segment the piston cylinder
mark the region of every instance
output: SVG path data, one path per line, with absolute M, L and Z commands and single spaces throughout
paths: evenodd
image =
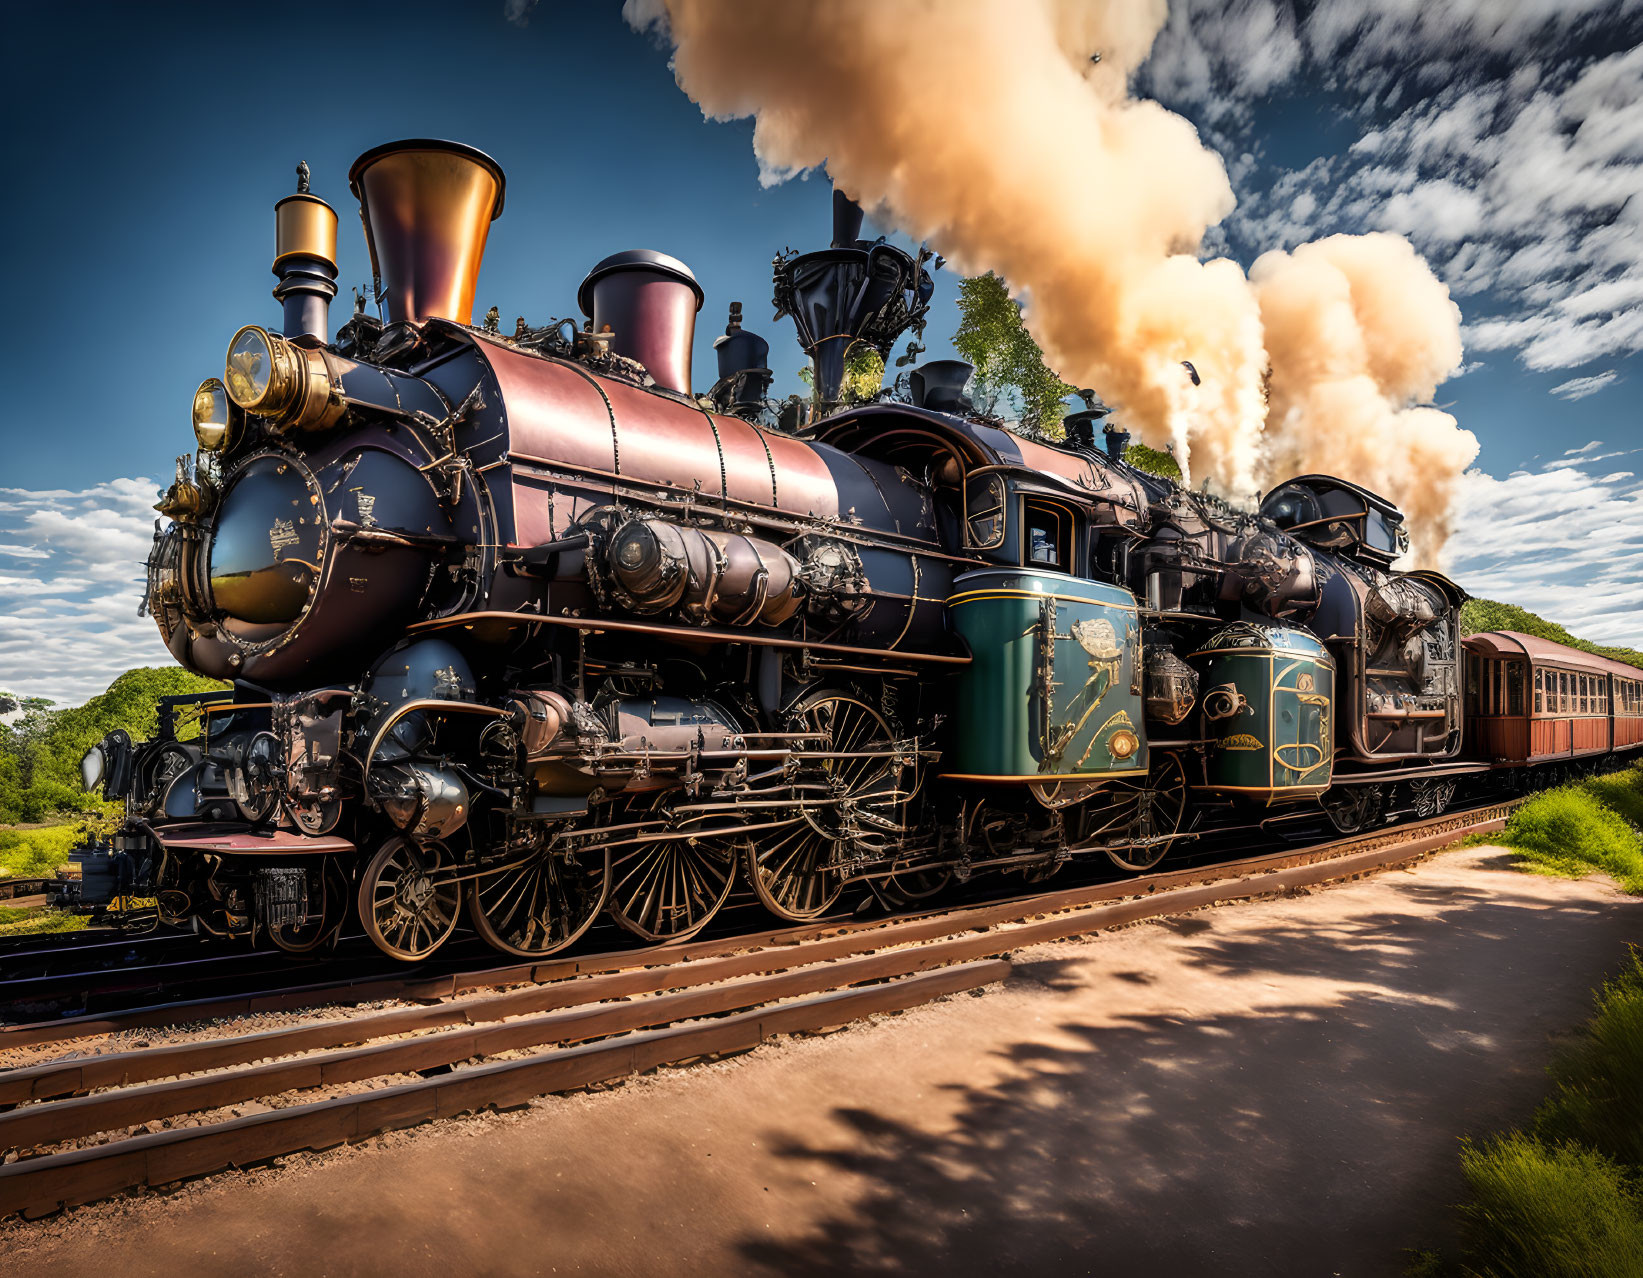
M 604 559 L 617 602 L 637 613 L 654 614 L 675 611 L 696 624 L 777 625 L 789 619 L 801 605 L 799 563 L 779 547 L 756 537 L 683 526 L 661 519 L 637 518 L 620 525 L 609 539 Z

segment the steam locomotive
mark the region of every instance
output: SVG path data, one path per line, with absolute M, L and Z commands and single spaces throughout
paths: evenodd
M 161 500 L 144 601 L 177 661 L 233 691 L 167 703 L 155 742 L 112 736 L 86 756 L 85 781 L 127 805 L 117 833 L 80 851 L 85 902 L 153 897 L 163 921 L 305 952 L 332 939 L 351 914 L 380 949 L 405 961 L 429 955 L 466 922 L 499 951 L 533 957 L 573 944 L 603 912 L 647 943 L 681 940 L 702 929 L 742 880 L 781 919 L 816 918 L 853 888 L 897 907 L 985 871 L 1044 877 L 1073 857 L 1098 856 L 1140 872 L 1202 830 L 1305 804 L 1353 830 L 1401 805 L 1441 810 L 1464 768 L 1459 588 L 1438 573 L 1393 571 L 1407 535 L 1393 504 L 1345 480 L 1312 474 L 1287 481 L 1247 512 L 1138 469 L 1092 396 L 1056 444 L 1008 429 L 965 399 L 968 365 L 932 360 L 864 403 L 842 396 L 847 357 L 920 329 L 933 289 L 927 254 L 861 238 L 861 211 L 836 192 L 831 247 L 775 259 L 775 300 L 813 361 L 815 404 L 770 404 L 769 345 L 730 314 L 711 391 L 693 394 L 690 350 L 704 292 L 685 264 L 656 251 L 621 252 L 595 265 L 577 294 L 585 322 L 470 322 L 489 224 L 504 210 L 504 172 L 479 150 L 416 139 L 371 149 L 352 166 L 381 314 L 360 305 L 331 339 L 337 214 L 302 184 L 276 206 L 278 329 L 244 326 L 192 401 L 196 443 Z

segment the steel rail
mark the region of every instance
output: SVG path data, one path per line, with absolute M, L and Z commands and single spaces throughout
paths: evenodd
M 745 1049 L 772 1035 L 831 1025 L 1003 979 L 1010 967 L 998 957 L 1041 942 L 1069 939 L 1155 917 L 1351 877 L 1414 860 L 1467 834 L 1499 829 L 1511 803 L 1235 863 L 880 922 L 773 933 L 761 946 L 738 937 L 742 950 L 710 958 L 679 945 L 675 961 L 569 980 L 578 959 L 469 976 L 466 988 L 479 988 L 505 974 L 534 984 L 505 993 L 240 1036 L 57 1062 L 0 1074 L 0 1104 L 22 1105 L 0 1116 L 0 1142 L 15 1148 L 53 1144 L 163 1118 L 324 1085 L 358 1083 L 412 1071 L 440 1071 L 420 1082 L 283 1108 L 266 1115 L 120 1139 L 90 1148 L 23 1158 L 0 1168 L 0 1214 L 36 1215 L 146 1184 L 156 1185 L 487 1106 L 506 1104 L 703 1055 Z M 451 1072 L 448 1067 L 474 1058 L 552 1045 L 535 1056 Z M 66 1101 L 46 1098 L 90 1091 Z
M 1469 833 L 1498 828 L 1518 799 L 1303 847 L 1210 865 L 1201 865 L 1012 898 L 1002 902 L 934 909 L 888 919 L 847 920 L 837 917 L 727 937 L 574 956 L 558 956 L 436 974 L 377 975 L 161 1003 L 111 1012 L 0 1026 L 0 1049 L 42 1044 L 154 1025 L 392 999 L 433 1000 L 500 986 L 660 966 L 773 945 L 795 945 L 821 936 L 914 924 L 933 917 L 971 920 L 984 927 L 1016 911 L 1049 912 L 1150 894 L 1168 888 L 1232 878 L 1333 859 L 1368 846 L 1451 830 Z
M 317 1150 L 439 1118 L 495 1107 L 516 1106 L 538 1096 L 627 1077 L 665 1065 L 749 1050 L 772 1037 L 831 1028 L 871 1015 L 903 1010 L 946 995 L 1002 981 L 1009 973 L 1009 963 L 991 960 L 928 972 L 720 1018 L 616 1037 L 393 1087 L 294 1106 L 247 1118 L 150 1134 L 78 1150 L 15 1162 L 0 1168 L 0 1218 L 15 1214 L 33 1217 L 144 1186 L 156 1186 L 309 1149 Z

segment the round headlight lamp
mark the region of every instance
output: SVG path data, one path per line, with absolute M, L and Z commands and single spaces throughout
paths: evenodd
M 223 380 L 229 398 L 240 409 L 268 420 L 278 430 L 316 430 L 329 428 L 339 420 L 345 408 L 338 377 L 334 377 L 324 351 L 305 349 L 258 326 L 245 326 L 235 334 L 228 349 Z
M 285 353 L 276 350 L 274 338 L 260 326 L 245 326 L 234 335 L 227 354 L 224 380 L 227 391 L 237 405 L 247 411 L 272 417 L 278 410 L 284 385 L 290 381 L 287 368 L 288 360 L 280 357 Z
M 231 399 L 223 382 L 215 377 L 201 383 L 194 396 L 192 412 L 193 431 L 200 450 L 206 452 L 217 452 L 230 447 L 238 434 L 238 426 L 241 412 Z
M 80 765 L 84 790 L 91 791 L 97 789 L 105 780 L 107 769 L 107 759 L 101 744 L 89 748 Z

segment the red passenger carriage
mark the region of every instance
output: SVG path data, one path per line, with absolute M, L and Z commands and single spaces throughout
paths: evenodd
M 1512 765 L 1567 762 L 1643 746 L 1643 670 L 1538 637 L 1511 631 L 1493 631 L 1471 635 L 1465 640 L 1467 733 L 1474 757 L 1497 764 Z

